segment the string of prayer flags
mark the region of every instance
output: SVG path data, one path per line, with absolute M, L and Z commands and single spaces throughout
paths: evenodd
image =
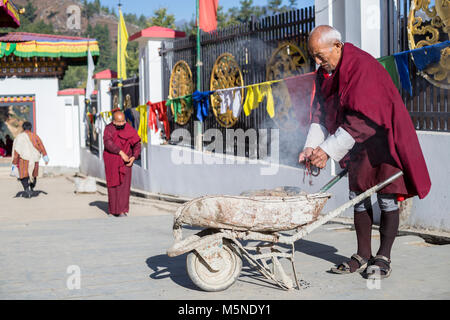
M 170 127 L 168 118 L 167 113 L 167 108 L 166 101 L 162 101 L 157 103 L 151 103 L 150 101 L 146 103 L 149 107 L 149 125 L 150 129 L 156 131 L 154 132 L 158 132 L 158 127 L 157 120 L 161 121 L 163 123 L 165 135 L 166 135 L 167 140 L 170 140 Z
M 267 106 L 266 104 L 266 109 L 270 117 L 273 118 L 275 113 L 274 110 L 274 101 L 272 91 L 271 84 L 276 82 L 283 81 L 281 80 L 276 80 L 274 81 L 270 81 L 252 85 L 248 86 L 247 91 L 246 99 L 244 103 L 243 109 L 246 116 L 249 116 L 252 110 L 258 108 L 260 103 L 266 98 Z
M 379 63 L 383 65 L 383 66 L 389 74 L 395 86 L 400 90 L 400 84 L 399 73 L 397 69 L 397 67 L 394 56 L 386 56 L 381 58 L 377 59 Z
M 95 118 L 95 114 L 93 114 L 89 112 L 87 112 L 86 115 L 88 119 L 92 126 L 94 124 Z
M 408 65 L 409 53 L 407 52 L 402 52 L 394 54 L 394 58 L 396 63 L 399 76 L 401 84 L 403 88 L 404 89 L 409 92 L 410 96 L 412 96 L 412 87 L 411 83 L 409 70 Z
M 192 95 L 193 104 L 196 111 L 196 115 L 198 120 L 201 122 L 208 116 L 209 108 L 209 99 L 210 95 L 214 93 L 214 91 L 210 91 L 202 92 L 196 90 Z
M 226 113 L 229 108 L 232 112 L 233 116 L 236 118 L 238 117 L 241 111 L 241 106 L 242 108 L 241 101 L 242 98 L 241 93 L 241 88 L 230 88 L 228 89 L 221 89 L 216 91 L 218 94 L 221 101 L 220 104 L 220 113 L 222 114 Z
M 147 130 L 148 132 L 147 115 L 147 105 L 141 105 L 136 108 L 136 109 L 139 113 L 140 117 L 139 124 L 138 135 L 140 136 L 142 143 L 148 144 L 148 137 Z
M 428 65 L 439 62 L 441 58 L 441 51 L 446 47 L 450 46 L 450 42 L 448 39 L 447 41 L 435 44 L 430 46 L 426 46 L 416 49 L 410 51 L 413 56 L 415 64 L 419 71 L 423 71 Z
M 173 108 L 174 112 L 173 116 L 175 121 L 177 121 L 177 115 L 182 113 L 182 101 L 184 101 L 186 105 L 186 108 L 192 108 L 192 94 L 188 95 L 174 98 L 169 97 L 166 102 L 166 105 L 170 107 L 171 105 Z
M 157 132 L 158 132 L 157 117 L 156 110 L 156 106 L 149 101 L 147 103 L 148 107 L 149 105 L 148 114 L 148 125 L 150 129 L 151 130 Z

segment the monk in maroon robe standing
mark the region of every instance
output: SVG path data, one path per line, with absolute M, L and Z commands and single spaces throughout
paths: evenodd
M 104 134 L 104 151 L 103 155 L 105 167 L 105 172 L 108 191 L 109 214 L 119 217 L 127 216 L 129 209 L 129 202 L 132 172 L 132 166 L 134 162 L 140 155 L 141 149 L 140 138 L 135 129 L 126 122 L 124 113 L 120 111 L 116 111 L 113 115 L 113 121 L 105 127 Z
M 381 211 L 380 230 L 380 247 L 375 257 L 371 254 L 371 233 L 373 221 L 373 215 L 370 198 L 354 206 L 354 220 L 358 249 L 351 259 L 330 270 L 335 273 L 344 274 L 364 271 L 366 276 L 388 277 L 391 273 L 390 260 L 391 249 L 398 231 L 399 221 L 399 200 L 418 195 L 422 199 L 427 195 L 431 187 L 431 182 L 419 142 L 409 114 L 398 91 L 384 67 L 374 57 L 349 43 L 342 43 L 340 32 L 329 26 L 318 26 L 311 32 L 308 45 L 310 53 L 320 67 L 317 72 L 315 106 L 310 127 L 304 149 L 299 156 L 299 163 L 309 159 L 314 166 L 324 168 L 329 158 L 340 162 L 341 167 L 348 167 L 349 186 L 351 199 L 402 170 L 404 175 L 378 192 L 377 197 Z

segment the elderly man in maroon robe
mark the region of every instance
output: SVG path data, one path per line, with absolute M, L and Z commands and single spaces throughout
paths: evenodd
M 105 127 L 104 134 L 104 151 L 103 155 L 105 167 L 105 172 L 108 191 L 109 214 L 119 217 L 127 216 L 129 209 L 129 202 L 133 163 L 140 155 L 141 149 L 140 138 L 135 129 L 126 122 L 124 113 L 120 110 L 113 113 L 113 121 Z
M 377 199 L 381 210 L 380 229 L 380 246 L 375 258 L 371 254 L 371 235 L 373 216 L 370 198 L 354 206 L 354 222 L 357 238 L 357 253 L 352 255 L 351 259 L 330 270 L 335 273 L 344 274 L 359 272 L 369 277 L 377 276 L 383 279 L 391 274 L 391 249 L 398 231 L 399 221 L 399 200 L 418 195 L 422 199 L 428 194 L 431 184 L 427 168 L 412 121 L 399 93 L 388 73 L 378 61 L 369 54 L 349 43 L 342 43 L 340 32 L 329 26 L 318 26 L 311 32 L 308 43 L 310 54 L 320 67 L 317 71 L 315 104 L 311 124 L 303 151 L 299 154 L 299 163 L 309 159 L 314 166 L 324 168 L 329 158 L 340 162 L 341 166 L 348 168 L 350 199 L 396 173 L 403 170 L 404 175 L 378 192 Z

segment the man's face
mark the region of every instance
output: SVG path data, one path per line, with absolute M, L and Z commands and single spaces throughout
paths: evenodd
M 325 69 L 329 73 L 335 70 L 338 64 L 341 57 L 342 51 L 342 44 L 336 41 L 333 45 L 312 40 L 309 44 L 309 48 L 310 54 L 313 58 L 316 63 Z
M 114 115 L 113 122 L 114 126 L 118 127 L 122 127 L 125 126 L 126 122 L 125 117 L 123 113 L 116 112 Z

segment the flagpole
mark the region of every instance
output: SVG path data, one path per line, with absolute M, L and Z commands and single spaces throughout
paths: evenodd
M 119 30 L 118 35 L 118 39 L 117 43 L 119 51 L 118 56 L 119 64 L 118 68 L 119 66 L 118 74 L 122 75 L 121 71 L 122 69 L 122 58 L 121 45 L 122 41 L 121 37 L 121 33 Z M 119 84 L 118 82 L 119 91 L 118 106 L 120 110 L 123 110 L 122 91 L 122 77 L 118 77 Z M 120 27 L 120 17 L 121 7 L 122 5 L 120 1 L 118 2 L 119 18 L 119 23 L 118 30 Z
M 199 6 L 199 0 L 196 0 L 196 4 L 197 24 L 197 65 L 196 63 L 197 69 L 197 89 L 198 91 L 202 91 L 201 72 L 201 68 L 202 64 L 201 59 L 201 50 L 200 29 L 200 19 L 199 15 L 200 11 Z M 197 147 L 196 149 L 200 151 L 203 149 L 202 134 L 202 124 L 198 120 L 197 125 Z
M 199 11 L 199 0 L 196 0 L 197 21 L 197 69 L 197 90 L 202 92 L 201 87 L 201 66 L 202 64 L 200 54 L 201 56 L 201 50 L 200 33 L 200 29 L 199 22 L 200 24 Z

